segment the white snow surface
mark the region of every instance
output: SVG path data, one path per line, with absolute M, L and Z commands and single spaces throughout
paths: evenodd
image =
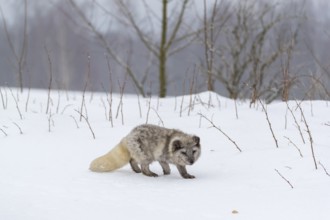
M 133 95 L 124 95 L 121 103 L 119 94 L 112 94 L 112 108 L 113 126 L 109 120 L 109 106 L 110 95 L 103 93 L 85 93 L 85 105 L 81 109 L 83 94 L 78 92 L 51 91 L 50 96 L 49 111 L 46 115 L 48 91 L 40 90 L 26 90 L 22 93 L 13 88 L 1 88 L 0 105 L 0 220 L 102 219 L 226 219 L 263 220 L 294 219 L 305 220 L 314 219 L 323 220 L 330 219 L 330 177 L 326 174 L 330 172 L 330 107 L 327 101 L 289 101 L 288 105 L 294 114 L 302 132 L 304 143 L 296 124 L 285 102 L 275 102 L 265 106 L 279 147 L 277 148 L 260 102 L 250 106 L 250 100 L 234 101 L 209 92 L 198 94 L 160 99 L 156 97 L 144 98 Z M 164 176 L 158 163 L 152 163 L 151 170 L 161 175 L 156 178 L 148 177 L 133 172 L 129 165 L 110 173 L 94 173 L 89 170 L 89 163 L 97 157 L 106 153 L 114 146 L 134 127 L 147 122 L 152 124 L 179 129 L 185 132 L 198 135 L 201 139 L 202 153 L 201 157 L 194 165 L 187 167 L 189 173 L 197 177 L 193 179 L 182 179 L 175 166 L 171 166 L 172 174 Z M 311 133 L 317 166 L 316 170 L 312 155 L 310 139 L 297 103 L 301 106 Z M 78 113 L 82 109 L 95 135 L 95 140 L 86 121 Z M 241 153 L 229 139 L 230 138 L 242 149 Z M 213 121 L 215 127 L 200 114 Z M 301 150 L 302 158 L 297 148 Z

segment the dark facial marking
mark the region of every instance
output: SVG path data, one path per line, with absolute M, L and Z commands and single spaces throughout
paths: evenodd
M 177 140 L 173 141 L 172 145 L 173 143 L 173 151 L 176 151 L 182 149 L 181 142 L 180 140 Z

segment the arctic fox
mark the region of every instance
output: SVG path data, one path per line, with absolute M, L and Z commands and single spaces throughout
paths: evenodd
M 186 165 L 191 165 L 195 163 L 201 154 L 200 138 L 196 136 L 187 134 L 179 130 L 160 127 L 155 125 L 145 124 L 136 127 L 114 147 L 111 151 L 104 155 L 95 159 L 90 166 L 90 170 L 97 172 L 106 172 L 118 169 L 129 163 L 130 163 L 132 169 L 137 173 L 142 173 L 147 176 L 155 177 L 159 176 L 155 173 L 149 170 L 149 165 L 154 161 L 158 161 L 163 169 L 163 173 L 166 175 L 170 174 L 170 168 L 169 163 L 175 165 L 183 178 L 196 178 L 188 173 L 186 169 Z

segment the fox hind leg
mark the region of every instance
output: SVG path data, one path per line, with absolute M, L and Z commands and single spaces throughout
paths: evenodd
M 137 173 L 141 173 L 141 170 L 138 164 L 135 159 L 131 158 L 130 163 L 132 170 Z
M 147 176 L 153 177 L 157 177 L 159 176 L 155 173 L 151 171 L 150 172 L 149 165 L 150 164 L 141 164 L 141 169 L 143 174 Z

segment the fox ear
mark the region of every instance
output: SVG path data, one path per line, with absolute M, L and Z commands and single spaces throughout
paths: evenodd
M 174 140 L 172 144 L 173 146 L 173 151 L 176 151 L 181 149 L 182 148 L 181 143 L 181 141 L 179 140 L 175 140 L 175 142 Z
M 192 137 L 197 146 L 201 145 L 200 144 L 200 138 L 198 136 L 194 136 Z

